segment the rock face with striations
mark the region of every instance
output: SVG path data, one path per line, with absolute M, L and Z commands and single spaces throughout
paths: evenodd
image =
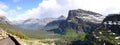
M 59 31 L 62 32 L 66 29 L 65 28 L 69 27 L 73 29 L 78 31 L 79 33 L 79 31 L 82 32 L 90 32 L 91 30 L 92 29 L 96 27 L 98 23 L 99 24 L 100 24 L 104 18 L 105 17 L 101 15 L 101 14 L 90 11 L 82 10 L 83 9 L 79 9 L 77 10 L 71 10 L 69 11 L 67 19 L 63 21 L 62 22 L 59 27 Z
M 77 19 L 87 22 L 97 23 L 101 23 L 104 17 L 104 16 L 101 15 L 101 14 L 90 11 L 82 10 L 83 9 L 80 9 L 76 10 L 70 10 L 68 16 L 67 20 L 70 21 L 68 20 L 75 21 L 75 19 Z
M 110 14 L 107 16 L 106 17 L 103 21 L 102 23 L 106 29 L 108 29 L 115 33 L 119 34 L 120 36 L 120 29 L 119 31 L 120 27 L 120 21 L 119 17 L 120 19 L 120 14 Z

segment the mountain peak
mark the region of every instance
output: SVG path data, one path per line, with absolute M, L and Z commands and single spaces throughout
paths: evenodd
M 7 19 L 8 18 L 4 16 L 0 16 L 0 22 L 7 24 L 7 23 L 12 24 L 12 22 L 11 22 Z
M 77 9 L 75 10 L 71 10 L 69 11 L 67 20 L 72 20 L 72 18 L 74 22 L 74 19 L 80 19 L 87 22 L 93 22 L 98 23 L 102 22 L 102 21 L 104 17 L 104 16 L 101 15 L 101 14 L 90 11 L 81 9 Z
M 93 11 L 86 10 L 80 9 L 74 9 L 76 10 L 71 10 L 68 12 L 75 12 L 81 14 L 81 13 L 84 14 L 96 15 L 103 16 L 101 14 L 93 12 Z
M 4 16 L 0 16 L 0 20 L 5 20 L 3 21 L 9 20 Z
M 65 16 L 61 15 L 62 16 L 58 17 L 58 20 L 65 20 L 67 18 Z

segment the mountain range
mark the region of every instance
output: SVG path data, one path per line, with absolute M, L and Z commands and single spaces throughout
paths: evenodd
M 1 21 L 6 24 L 10 24 L 7 26 L 8 27 L 12 28 L 11 27 L 13 26 L 9 26 L 9 25 L 14 25 L 13 28 L 15 26 L 16 27 L 20 27 L 28 29 L 36 29 L 41 30 L 39 29 L 44 29 L 44 28 L 50 31 L 56 32 L 60 32 L 58 33 L 62 32 L 61 33 L 65 31 L 65 27 L 66 29 L 68 27 L 74 29 L 72 30 L 77 30 L 79 32 L 89 32 L 99 24 L 100 24 L 105 17 L 106 16 L 101 15 L 101 14 L 86 10 L 81 9 L 78 9 L 74 10 L 70 10 L 68 13 L 68 17 L 67 18 L 62 15 L 60 17 L 56 18 L 51 18 L 51 17 L 40 19 L 31 18 L 26 20 L 21 20 L 10 22 L 6 17 L 2 16 L 0 18 Z M 50 28 L 52 29 L 47 29 Z
M 65 30 L 65 28 L 69 27 L 75 30 L 82 32 L 90 32 L 91 30 L 92 29 L 96 27 L 98 23 L 99 25 L 105 17 L 106 16 L 101 15 L 101 14 L 90 11 L 85 10 L 81 9 L 77 9 L 75 10 L 70 10 L 68 13 L 68 17 L 67 18 L 62 15 L 60 17 L 56 18 L 50 18 L 52 17 L 42 19 L 38 19 L 32 18 L 25 20 L 21 20 L 10 22 L 6 17 L 2 16 L 0 18 L 2 22 L 7 23 L 18 26 L 19 27 L 30 29 L 42 29 L 48 27 L 52 28 L 50 27 L 54 26 L 53 27 L 57 26 L 57 30 L 54 31 L 57 32 L 55 31 L 60 32 L 61 32 Z M 51 28 L 50 30 L 52 30 Z
M 62 42 L 58 42 L 61 44 L 59 45 L 64 44 L 66 43 L 66 41 L 73 43 L 75 43 L 72 45 L 77 45 L 75 44 L 81 45 L 103 45 L 104 43 L 110 45 L 117 45 L 119 41 L 118 39 L 119 37 L 119 26 L 115 27 L 117 26 L 113 25 L 114 26 L 106 25 L 111 28 L 106 29 L 104 25 L 103 26 L 103 22 L 108 21 L 110 20 L 115 21 L 119 20 L 120 14 L 113 14 L 106 17 L 107 16 L 104 16 L 101 14 L 94 12 L 86 10 L 80 9 L 76 9 L 74 10 L 69 10 L 68 15 L 68 17 L 64 17 L 62 14 L 61 16 L 57 18 L 53 18 L 49 17 L 50 18 L 39 19 L 31 18 L 26 20 L 22 20 L 14 21 L 12 22 L 8 20 L 5 16 L 0 16 L 0 22 L 2 22 L 7 28 L 12 29 L 16 31 L 19 31 L 24 33 L 28 35 L 29 37 L 40 38 L 40 37 L 44 38 L 46 38 L 41 36 L 51 37 L 49 36 L 53 37 L 52 38 L 56 36 L 60 37 L 61 36 L 62 37 L 60 40 L 62 40 Z M 47 35 L 50 34 L 54 34 L 52 33 L 57 34 L 61 35 L 59 36 L 58 35 Z M 83 37 L 84 35 L 84 40 L 83 40 L 80 38 L 79 37 L 81 36 Z M 33 29 L 31 30 L 26 30 L 28 29 Z M 63 42 L 65 40 L 65 43 Z M 25 29 L 22 28 L 27 28 Z M 107 23 L 109 24 L 109 22 Z M 64 39 L 63 37 L 65 37 Z M 36 29 L 38 30 L 35 30 Z
M 13 21 L 14 24 L 18 26 L 23 28 L 36 29 L 40 29 L 47 25 L 48 23 L 59 20 L 65 20 L 67 18 L 62 15 L 61 16 L 57 18 L 47 17 L 49 18 L 38 19 L 32 18 L 25 20 L 23 20 Z

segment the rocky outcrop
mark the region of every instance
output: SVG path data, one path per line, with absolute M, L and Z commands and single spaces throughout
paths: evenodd
M 120 40 L 119 34 L 120 36 L 120 29 L 119 31 L 120 27 L 119 29 L 120 25 L 120 21 L 119 23 L 120 19 L 118 18 L 120 18 L 120 14 L 108 14 L 110 15 L 106 16 L 100 26 L 99 26 L 92 32 L 87 34 L 86 37 L 84 41 L 86 45 L 91 45 L 89 44 L 93 45 L 97 45 L 95 44 L 100 45 L 119 45 L 119 40 L 120 42 L 119 38 Z M 112 41 L 111 42 L 111 40 L 112 40 Z
M 3 39 L 8 37 L 8 36 L 5 31 L 3 31 L 0 27 L 0 39 Z
M 120 29 L 119 31 L 120 27 L 120 21 L 119 17 L 120 19 L 120 14 L 111 14 L 109 15 L 104 19 L 102 23 L 106 29 L 110 29 L 109 30 L 120 35 Z
M 87 32 L 85 33 L 89 32 L 99 24 L 101 23 L 104 18 L 105 17 L 101 15 L 101 14 L 90 11 L 82 10 L 83 9 L 79 9 L 75 10 L 71 10 L 69 11 L 67 19 L 60 23 L 59 30 L 59 31 L 63 32 L 65 29 L 65 28 L 69 27 L 73 29 L 78 31 L 79 32 Z
M 90 11 L 82 10 L 83 9 L 80 9 L 76 10 L 71 10 L 69 11 L 67 21 L 71 20 L 72 21 L 77 21 L 74 19 L 78 19 L 83 21 L 86 22 L 99 23 L 101 23 L 104 18 L 105 17 L 101 15 L 101 14 Z

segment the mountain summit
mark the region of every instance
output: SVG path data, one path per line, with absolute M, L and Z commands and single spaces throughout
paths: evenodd
M 90 11 L 79 9 L 77 10 L 70 10 L 68 16 L 67 20 L 69 21 L 69 20 L 73 21 L 75 19 L 80 19 L 87 22 L 100 23 L 101 23 L 104 17 L 104 16 L 101 15 L 101 14 Z
M 90 11 L 79 9 L 75 10 L 71 10 L 69 11 L 67 19 L 61 22 L 59 26 L 59 31 L 56 32 L 63 32 L 67 29 L 65 28 L 69 28 L 68 27 L 73 29 L 74 30 L 78 31 L 79 32 L 89 32 L 99 24 L 101 23 L 104 18 L 105 17 L 101 15 L 101 14 Z
M 65 20 L 67 18 L 65 16 L 61 15 L 61 16 L 57 18 L 60 20 Z

